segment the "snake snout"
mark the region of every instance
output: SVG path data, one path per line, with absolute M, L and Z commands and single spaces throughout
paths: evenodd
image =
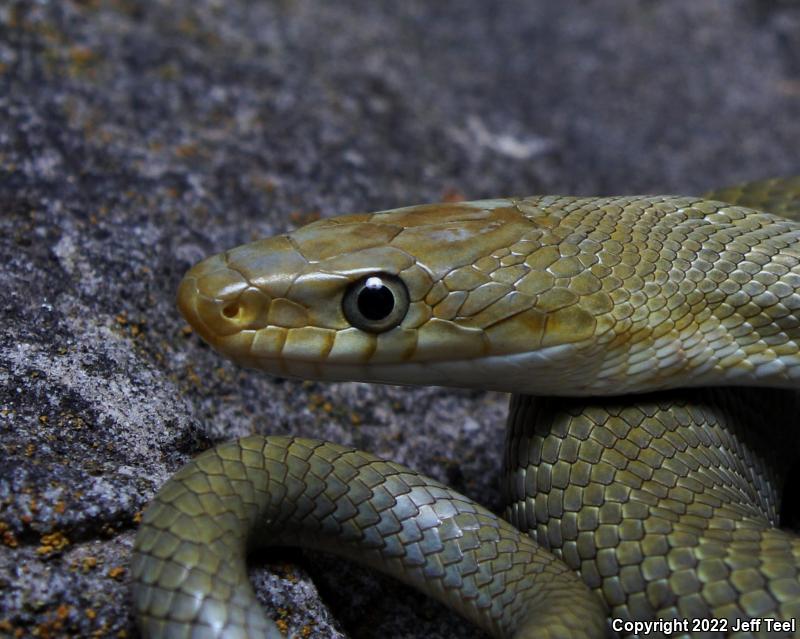
M 190 269 L 184 277 L 179 287 L 177 299 L 178 308 L 189 323 L 203 338 L 213 346 L 218 347 L 222 339 L 239 334 L 243 331 L 264 326 L 266 313 L 271 301 L 270 296 L 254 286 L 238 271 L 229 267 L 223 253 L 209 258 Z

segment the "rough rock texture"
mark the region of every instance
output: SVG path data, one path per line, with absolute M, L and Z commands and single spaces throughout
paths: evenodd
M 129 610 L 126 568 L 139 512 L 164 480 L 190 456 L 223 439 L 254 432 L 295 433 L 356 445 L 418 468 L 499 509 L 497 479 L 506 399 L 500 395 L 276 380 L 234 368 L 187 331 L 172 302 L 181 273 L 204 255 L 326 215 L 451 198 L 538 193 L 696 192 L 738 180 L 800 172 L 800 8 L 797 3 L 756 0 L 565 2 L 514 0 L 502 3 L 426 2 L 151 0 L 10 0 L 0 3 L 0 587 L 0 636 L 136 636 Z M 279 548 L 257 559 L 252 579 L 290 635 L 322 637 L 477 637 L 463 621 L 406 589 L 326 557 Z

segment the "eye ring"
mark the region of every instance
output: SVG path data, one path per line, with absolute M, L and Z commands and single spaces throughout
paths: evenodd
M 350 324 L 361 330 L 372 333 L 381 333 L 392 329 L 401 323 L 409 309 L 409 297 L 407 288 L 401 279 L 393 275 L 384 273 L 375 273 L 362 278 L 350 285 L 343 298 L 342 305 L 343 313 Z

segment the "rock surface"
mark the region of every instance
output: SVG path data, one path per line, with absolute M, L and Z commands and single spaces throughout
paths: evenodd
M 222 440 L 253 432 L 302 434 L 362 447 L 436 476 L 497 510 L 505 396 L 491 394 L 277 380 L 236 368 L 213 353 L 185 328 L 172 300 L 180 276 L 191 264 L 208 254 L 327 215 L 452 198 L 559 192 L 580 194 L 650 192 L 696 193 L 737 180 L 800 173 L 800 9 L 796 3 L 744 0 L 591 3 L 514 0 L 505 3 L 409 2 L 397 3 L 213 0 L 147 1 L 10 0 L 0 4 L 0 609 L 0 636 L 137 636 L 130 612 L 126 567 L 140 511 L 165 479 L 194 454 Z M 280 617 L 291 637 L 479 637 L 465 622 L 393 582 L 318 555 L 277 549 L 258 558 L 252 576 L 273 617 Z

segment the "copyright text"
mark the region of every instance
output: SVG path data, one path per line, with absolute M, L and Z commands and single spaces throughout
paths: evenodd
M 778 620 L 770 618 L 739 619 L 731 621 L 724 619 L 660 619 L 652 621 L 627 621 L 617 618 L 613 618 L 611 624 L 613 631 L 644 636 L 653 633 L 660 633 L 667 635 L 678 633 L 699 632 L 718 632 L 722 633 L 735 632 L 789 632 L 794 633 L 796 629 L 796 619 L 786 620 Z

